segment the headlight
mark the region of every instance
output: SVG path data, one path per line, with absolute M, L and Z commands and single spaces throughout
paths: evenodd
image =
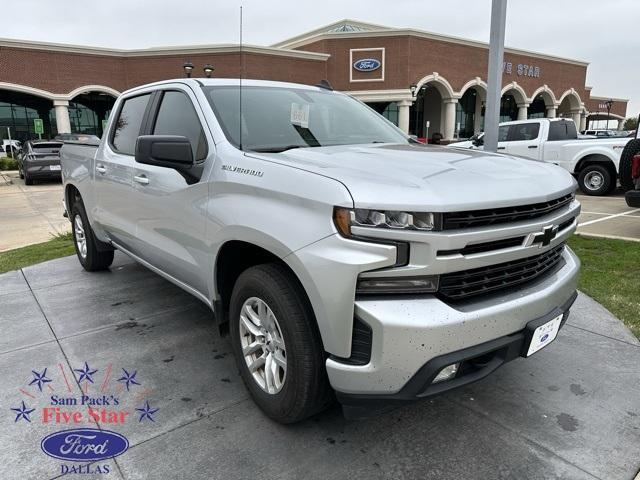
M 350 209 L 339 207 L 334 207 L 334 222 L 339 232 L 344 236 L 348 237 L 352 236 L 351 230 L 351 226 L 393 229 L 407 229 L 429 231 L 436 229 L 438 218 L 437 214 L 426 212 L 411 212 L 384 210 L 362 209 Z

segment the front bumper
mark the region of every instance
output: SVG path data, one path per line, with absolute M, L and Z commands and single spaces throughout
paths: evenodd
M 540 280 L 512 291 L 459 305 L 450 305 L 433 296 L 418 298 L 377 298 L 357 299 L 355 305 L 355 316 L 372 328 L 371 358 L 367 365 L 352 365 L 332 356 L 326 363 L 329 380 L 341 399 L 375 397 L 387 401 L 397 395 L 399 399 L 420 398 L 421 388 L 416 389 L 412 382 L 421 383 L 424 374 L 418 373 L 432 360 L 451 354 L 516 335 L 523 330 L 528 322 L 551 314 L 571 303 L 576 291 L 579 266 L 579 260 L 567 246 L 563 254 L 564 264 L 558 269 Z M 453 388 L 456 384 L 443 381 L 441 391 L 447 383 Z

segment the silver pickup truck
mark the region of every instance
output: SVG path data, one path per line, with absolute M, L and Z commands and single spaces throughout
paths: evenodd
M 257 405 L 271 418 L 284 423 L 295 422 L 322 410 L 337 396 L 348 416 L 403 401 L 420 399 L 483 378 L 509 360 L 532 355 L 555 339 L 575 298 L 579 261 L 565 242 L 574 231 L 580 207 L 574 196 L 576 182 L 568 172 L 552 164 L 478 151 L 427 146 L 416 143 L 366 105 L 329 87 L 258 81 L 223 79 L 179 79 L 139 87 L 121 94 L 114 106 L 106 132 L 98 147 L 68 143 L 61 149 L 65 204 L 73 230 L 78 259 L 87 271 L 107 269 L 117 248 L 210 306 L 222 332 L 228 331 L 241 376 Z

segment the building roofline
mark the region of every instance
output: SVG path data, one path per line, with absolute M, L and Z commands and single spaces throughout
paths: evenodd
M 239 44 L 196 45 L 155 47 L 143 49 L 134 49 L 130 50 L 67 44 L 42 42 L 0 38 L 0 48 L 13 48 L 39 50 L 117 57 L 123 58 L 136 57 L 159 56 L 217 53 L 235 53 L 240 51 Z M 252 45 L 242 45 L 242 51 L 246 53 L 254 53 L 306 59 L 322 61 L 326 61 L 330 56 L 329 54 L 273 47 Z
M 456 36 L 446 35 L 413 28 L 396 28 L 364 23 L 346 19 L 325 26 L 272 45 L 272 47 L 281 48 L 295 49 L 320 40 L 371 37 L 404 36 L 411 36 L 445 42 L 471 46 L 479 48 L 488 49 L 490 44 Z M 590 63 L 585 61 L 551 55 L 533 51 L 505 47 L 505 53 L 516 54 L 577 65 L 586 67 Z M 338 32 L 327 31 L 332 28 L 344 24 L 351 24 L 371 29 L 364 31 Z

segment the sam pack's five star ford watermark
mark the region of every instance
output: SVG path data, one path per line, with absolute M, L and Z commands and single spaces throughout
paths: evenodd
M 40 448 L 44 454 L 61 461 L 58 474 L 109 474 L 113 467 L 106 461 L 127 452 L 129 441 L 124 435 L 111 429 L 128 426 L 132 428 L 139 424 L 155 422 L 159 410 L 149 398 L 153 392 L 145 387 L 139 379 L 137 369 L 120 368 L 120 375 L 115 375 L 113 364 L 109 364 L 103 369 L 93 368 L 86 360 L 83 365 L 71 369 L 61 363 L 55 366 L 32 370 L 30 380 L 16 389 L 20 399 L 15 406 L 10 408 L 14 416 L 13 421 L 17 434 L 31 425 L 38 424 L 51 428 L 52 432 L 41 439 Z

